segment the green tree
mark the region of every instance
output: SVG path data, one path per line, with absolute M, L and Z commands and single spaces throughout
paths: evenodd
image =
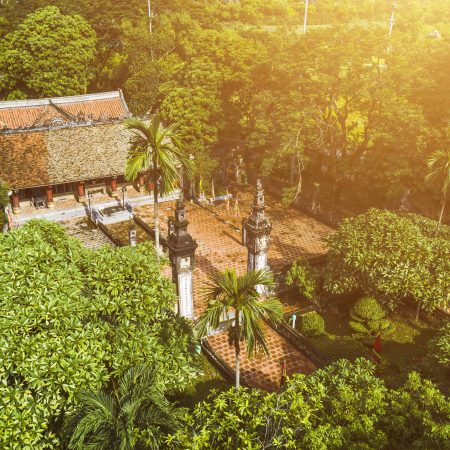
M 254 389 L 230 390 L 212 395 L 208 401 L 197 404 L 192 413 L 187 416 L 183 428 L 167 438 L 168 447 L 175 449 L 184 448 L 197 450 L 247 448 L 258 449 L 306 449 L 323 450 L 364 449 L 447 448 L 450 442 L 450 406 L 448 400 L 431 381 L 422 379 L 417 373 L 411 373 L 405 385 L 397 390 L 388 388 L 381 379 L 375 376 L 375 365 L 366 359 L 358 359 L 353 362 L 340 360 L 310 375 L 294 374 L 278 393 L 267 393 Z
M 413 299 L 417 305 L 417 312 L 421 309 L 432 311 L 438 307 L 447 307 L 449 300 L 448 294 L 450 287 L 450 245 L 448 240 L 443 237 L 434 237 L 429 235 L 429 224 L 436 222 L 423 218 L 412 220 L 410 216 L 402 216 L 392 212 L 372 209 L 365 213 L 343 221 L 336 233 L 327 237 L 328 255 L 325 288 L 331 293 L 343 293 L 358 290 L 372 296 L 385 303 L 389 308 L 394 308 L 402 301 Z M 443 236 L 447 233 L 444 229 Z
M 297 286 L 299 293 L 320 308 L 320 300 L 323 293 L 323 282 L 320 271 L 317 269 L 312 267 L 308 262 L 301 259 L 299 259 L 293 263 L 286 275 L 286 284 L 290 286 L 293 285 Z
M 430 349 L 433 357 L 441 364 L 445 367 L 450 367 L 450 323 L 446 323 L 441 329 L 435 339 L 431 341 Z
M 4 38 L 0 46 L 0 95 L 6 99 L 28 98 L 32 97 L 36 98 L 80 94 L 85 93 L 91 76 L 91 66 L 95 57 L 96 38 L 95 33 L 85 19 L 77 15 L 71 16 L 63 15 L 57 7 L 49 6 L 31 14 L 13 31 Z
M 450 447 L 450 405 L 449 398 L 442 394 L 435 384 L 431 380 L 423 379 L 417 372 L 411 372 L 403 386 L 399 390 L 390 390 L 388 413 L 383 419 L 382 423 L 387 432 L 390 448 L 398 449 L 411 448 L 443 449 Z
M 394 327 L 391 321 L 386 318 L 386 313 L 374 298 L 370 297 L 361 297 L 352 308 L 350 313 L 351 319 L 349 323 L 352 329 L 356 331 L 360 335 L 365 336 L 375 336 L 380 335 L 384 336 L 394 331 Z
M 205 310 L 197 321 L 197 332 L 200 337 L 207 336 L 209 327 L 216 329 L 224 317 L 229 317 L 230 313 L 234 313 L 234 323 L 229 329 L 229 339 L 234 347 L 236 363 L 235 367 L 236 377 L 236 390 L 240 385 L 240 363 L 241 341 L 246 343 L 248 356 L 252 356 L 255 351 L 262 350 L 265 354 L 269 354 L 264 321 L 267 320 L 274 324 L 281 321 L 283 313 L 282 305 L 279 300 L 271 296 L 262 298 L 258 291 L 257 286 L 267 289 L 273 288 L 274 284 L 272 275 L 265 270 L 251 271 L 238 278 L 234 270 L 227 270 L 212 277 L 205 289 L 207 305 Z
M 146 364 L 129 369 L 116 383 L 112 380 L 112 390 L 91 391 L 82 393 L 79 406 L 73 413 L 68 414 L 65 420 L 64 432 L 69 449 L 81 449 L 85 448 L 119 450 L 131 450 L 137 448 L 159 449 L 165 433 L 176 431 L 180 416 L 180 411 L 166 399 L 166 386 L 157 378 L 161 376 L 155 367 Z
M 149 242 L 133 247 L 116 248 L 107 246 L 95 251 L 84 248 L 79 240 L 67 236 L 62 226 L 46 221 L 30 221 L 20 228 L 0 236 L 0 377 L 0 447 L 6 450 L 29 447 L 37 450 L 60 447 L 59 433 L 62 415 L 67 411 L 73 410 L 82 391 L 96 391 L 106 388 L 112 379 L 117 379 L 129 369 L 144 363 L 156 366 L 167 391 L 174 391 L 190 385 L 197 371 L 193 349 L 195 345 L 190 324 L 174 314 L 175 292 L 170 281 L 161 276 L 154 252 Z
M 178 173 L 180 168 L 187 177 L 191 177 L 192 169 L 192 162 L 183 150 L 183 145 L 177 133 L 177 124 L 172 124 L 165 128 L 159 115 L 154 115 L 149 123 L 135 118 L 129 119 L 126 123 L 127 128 L 133 131 L 125 171 L 126 178 L 133 181 L 143 172 L 148 172 L 153 182 L 155 245 L 157 257 L 161 254 L 160 244 L 159 213 L 159 196 L 172 192 L 179 183 L 182 174 Z
M 442 203 L 440 211 L 436 233 L 438 233 L 441 226 L 447 199 L 447 195 L 450 184 L 450 148 L 446 150 L 437 150 L 428 158 L 427 164 L 429 172 L 425 180 L 437 182 L 441 185 L 442 199 Z

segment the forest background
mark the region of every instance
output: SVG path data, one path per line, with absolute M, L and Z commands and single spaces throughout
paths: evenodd
M 160 111 L 167 121 L 179 123 L 189 153 L 194 154 L 197 164 L 197 179 L 207 189 L 213 177 L 220 184 L 219 170 L 231 157 L 242 155 L 248 173 L 270 176 L 274 186 L 284 186 L 285 200 L 292 201 L 301 191 L 306 195 L 320 188 L 321 200 L 355 213 L 373 206 L 397 209 L 402 206 L 436 218 L 441 196 L 441 185 L 425 183 L 426 161 L 433 151 L 450 147 L 450 0 L 400 0 L 395 8 L 391 0 L 320 0 L 309 3 L 307 33 L 303 34 L 304 2 L 297 0 L 243 0 L 239 1 L 153 0 L 150 34 L 146 0 L 72 0 L 2 0 L 0 7 L 0 99 L 35 98 L 122 89 L 134 115 Z M 390 17 L 393 11 L 395 21 L 389 38 Z

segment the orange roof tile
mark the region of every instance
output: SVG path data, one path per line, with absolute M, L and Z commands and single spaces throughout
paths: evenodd
M 6 101 L 0 102 L 0 130 L 6 131 L 11 130 L 41 128 L 52 126 L 63 126 L 79 122 L 100 121 L 123 119 L 130 115 L 129 111 L 121 91 L 64 97 L 30 100 Z

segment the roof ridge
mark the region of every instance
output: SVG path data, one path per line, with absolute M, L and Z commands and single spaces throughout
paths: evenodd
M 40 106 L 60 104 L 81 103 L 81 102 L 119 98 L 122 102 L 126 104 L 123 100 L 123 96 L 121 90 L 114 91 L 76 95 L 72 96 L 56 97 L 37 99 L 15 100 L 0 101 L 0 109 L 4 109 L 26 107 Z

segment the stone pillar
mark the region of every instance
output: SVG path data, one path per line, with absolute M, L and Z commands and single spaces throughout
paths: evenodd
M 53 194 L 53 186 L 47 186 L 46 189 L 46 194 L 47 206 L 49 209 L 53 209 L 55 207 L 54 203 Z
M 245 244 L 248 250 L 247 269 L 248 271 L 268 269 L 268 251 L 270 243 L 270 235 L 272 227 L 265 213 L 264 191 L 260 180 L 258 178 L 253 202 L 251 214 L 244 224 L 245 230 Z M 263 287 L 257 286 L 258 292 L 263 293 Z
M 85 187 L 84 182 L 80 181 L 77 184 L 77 199 L 79 202 L 83 202 L 86 200 Z
M 113 196 L 117 195 L 117 177 L 112 177 L 110 181 L 110 192 L 111 196 Z
M 20 205 L 19 194 L 19 190 L 12 189 L 11 202 L 12 212 L 16 214 L 20 212 Z
M 129 242 L 130 246 L 136 246 L 137 244 L 137 232 L 133 224 L 131 226 L 130 224 L 128 235 L 129 233 Z
M 139 192 L 143 193 L 145 190 L 145 178 L 144 174 L 140 173 L 138 177 L 138 188 Z
M 187 230 L 188 222 L 186 218 L 185 208 L 183 195 L 182 194 L 176 205 L 175 218 L 171 223 L 171 231 L 167 243 L 169 250 L 169 256 L 172 266 L 172 275 L 173 281 L 176 285 L 178 297 L 178 314 L 186 318 L 194 319 L 193 279 L 193 271 L 195 267 L 195 251 L 198 245 Z

